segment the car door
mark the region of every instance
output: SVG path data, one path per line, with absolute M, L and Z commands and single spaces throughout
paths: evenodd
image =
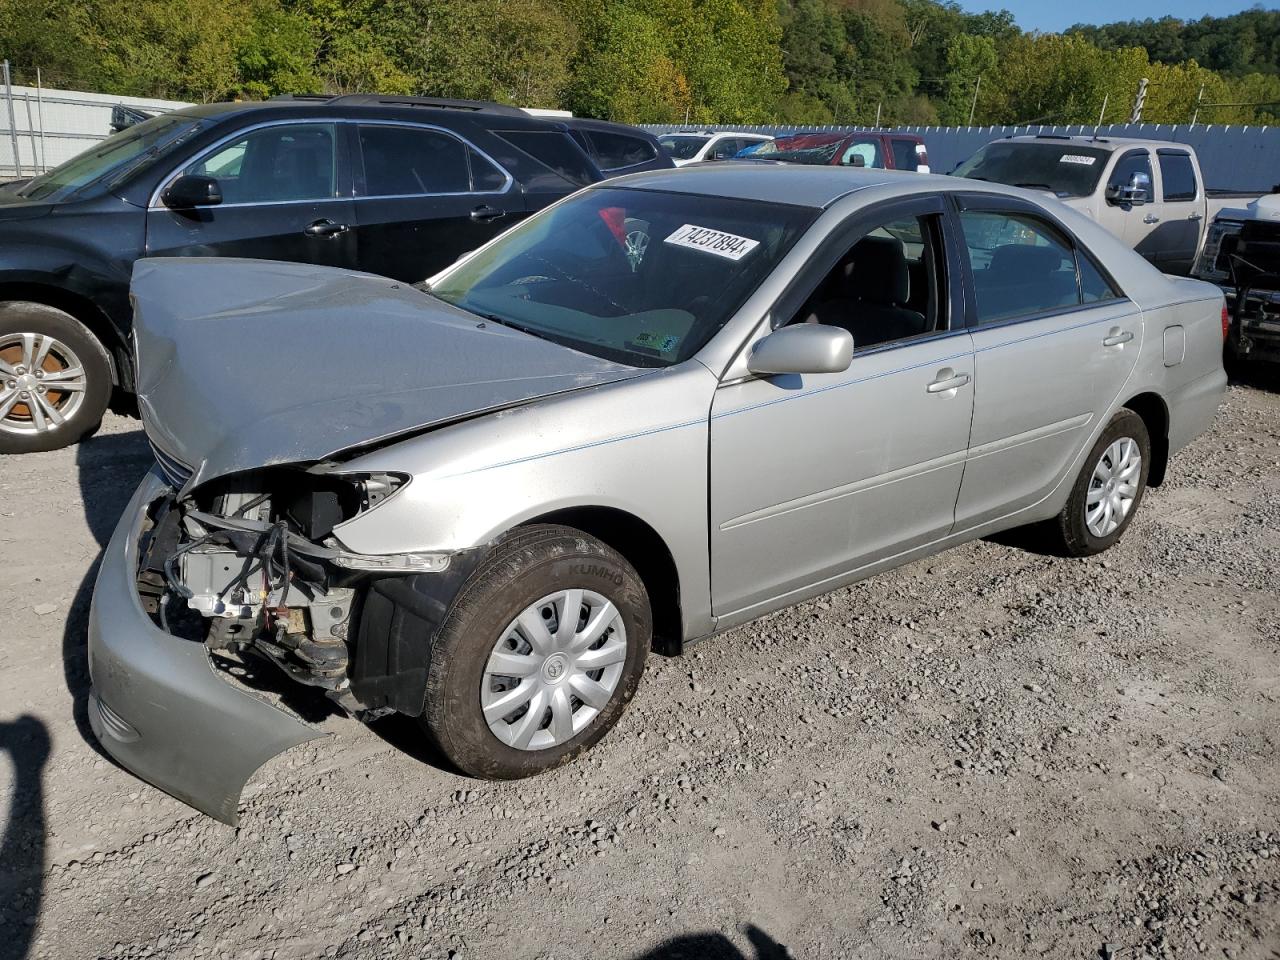
M 970 449 L 956 510 L 956 530 L 971 528 L 1040 502 L 1051 493 L 1129 377 L 1141 346 L 1141 312 L 1102 271 L 1094 258 L 1036 206 L 1015 199 L 986 196 L 958 196 L 959 234 L 964 238 L 976 383 Z
M 1157 198 L 1150 152 L 1145 148 L 1135 148 L 1122 154 L 1113 167 L 1105 189 L 1103 206 L 1099 213 L 1099 222 L 1133 249 L 1154 262 L 1156 245 L 1151 236 L 1160 222 L 1160 205 Z M 1148 185 L 1146 203 L 1133 203 L 1121 201 L 1115 198 L 1116 191 L 1130 185 L 1135 174 L 1145 176 Z
M 208 148 L 167 178 L 154 194 L 147 213 L 146 248 L 149 256 L 224 256 L 285 260 L 351 268 L 356 264 L 350 167 L 337 123 L 323 121 L 270 122 L 232 134 Z M 218 205 L 181 210 L 170 209 L 163 203 L 164 189 L 184 173 L 215 178 L 223 199 Z
M 350 125 L 354 134 L 353 150 L 357 158 L 355 213 L 359 269 L 409 282 L 421 281 L 449 265 L 522 217 L 526 206 L 518 186 L 508 172 L 455 133 L 438 127 L 393 121 L 371 121 Z
M 748 378 L 720 384 L 713 401 L 710 436 L 710 496 L 713 608 L 716 616 L 738 619 L 833 585 L 854 570 L 946 536 L 951 528 L 968 439 L 973 395 L 971 342 L 960 318 L 955 261 L 944 240 L 943 202 L 937 197 L 883 206 L 858 215 L 837 232 L 774 308 L 782 323 L 823 322 L 853 331 L 856 349 L 850 368 L 842 373 Z M 924 279 L 911 291 L 912 274 Z
M 1159 179 L 1157 190 L 1162 208 L 1160 212 L 1161 221 L 1153 235 L 1155 263 L 1164 272 L 1189 275 L 1199 245 L 1205 205 L 1191 155 L 1185 150 L 1160 148 L 1157 152 Z

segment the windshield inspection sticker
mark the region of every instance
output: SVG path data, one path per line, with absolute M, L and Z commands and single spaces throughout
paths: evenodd
M 679 344 L 680 337 L 673 335 L 667 335 L 651 332 L 641 332 L 633 338 L 632 345 L 654 350 L 661 353 L 669 353 Z
M 666 243 L 703 251 L 731 260 L 737 261 L 743 258 L 759 245 L 759 241 L 696 225 L 686 224 L 679 227 L 665 239 Z
M 1096 162 L 1096 158 L 1091 156 L 1066 154 L 1061 156 L 1059 163 L 1067 163 L 1092 166 Z

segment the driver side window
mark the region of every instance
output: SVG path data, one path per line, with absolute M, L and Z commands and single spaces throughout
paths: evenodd
M 946 329 L 947 323 L 944 292 L 947 288 L 940 215 L 898 218 L 875 227 L 853 244 L 816 287 L 792 322 L 817 323 L 848 329 L 853 336 L 856 352 Z
M 1108 187 L 1116 189 L 1128 186 L 1131 182 L 1134 174 L 1140 173 L 1145 175 L 1149 184 L 1152 182 L 1152 168 L 1149 154 L 1144 150 L 1129 152 L 1118 161 L 1108 181 Z

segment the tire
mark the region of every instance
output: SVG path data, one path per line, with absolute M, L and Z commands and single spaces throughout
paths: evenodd
M 579 530 L 550 525 L 524 528 L 502 542 L 465 583 L 431 646 L 424 707 L 419 723 L 458 770 L 483 779 L 516 779 L 532 776 L 568 762 L 598 742 L 619 719 L 636 690 L 652 639 L 652 615 L 646 590 L 636 571 L 620 554 Z M 569 591 L 583 592 L 575 643 L 554 637 L 561 612 L 578 594 Z M 501 674 L 503 666 L 519 673 Z
M 52 450 L 71 445 L 98 430 L 112 393 L 112 378 L 109 358 L 101 343 L 78 320 L 61 310 L 34 302 L 10 301 L 0 303 L 0 394 L 0 454 L 16 454 Z M 62 384 L 75 389 L 55 390 L 55 384 Z
M 1144 422 L 1139 415 L 1128 409 L 1122 409 L 1113 416 L 1086 458 L 1065 506 L 1058 516 L 1049 522 L 1047 531 L 1056 550 L 1066 556 L 1085 557 L 1107 550 L 1120 540 L 1137 511 L 1145 492 L 1151 461 L 1150 438 Z M 1104 508 L 1109 499 L 1113 506 L 1111 518 L 1100 517 L 1092 510 Z M 1132 470 L 1132 452 L 1135 448 L 1141 459 L 1136 470 Z M 1113 523 L 1117 505 L 1124 513 L 1118 523 Z M 1111 469 L 1123 468 L 1127 462 L 1129 469 L 1107 475 Z M 1132 496 L 1125 500 L 1125 487 L 1132 487 Z M 1118 454 L 1120 462 L 1113 467 L 1109 466 Z M 1091 527 L 1090 516 L 1096 517 L 1096 527 Z M 1108 496 L 1107 489 L 1113 490 L 1113 496 Z M 1104 486 L 1109 480 L 1111 488 Z

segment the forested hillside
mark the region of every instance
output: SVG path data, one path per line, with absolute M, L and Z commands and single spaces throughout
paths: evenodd
M 1007 13 L 966 14 L 954 3 L 913 0 L 9 0 L 0 3 L 0 56 L 13 62 L 17 82 L 32 82 L 38 66 L 46 83 L 111 92 L 203 101 L 294 92 L 378 91 L 488 98 L 628 121 L 846 123 L 930 123 L 1090 122 L 1127 120 L 1140 78 L 1150 78 L 1144 120 L 1187 123 L 1198 108 L 1201 122 L 1274 122 L 1280 113 L 1280 13 L 1260 11 L 1184 24 L 1175 19 L 1077 28 L 1063 35 L 1023 33 Z

